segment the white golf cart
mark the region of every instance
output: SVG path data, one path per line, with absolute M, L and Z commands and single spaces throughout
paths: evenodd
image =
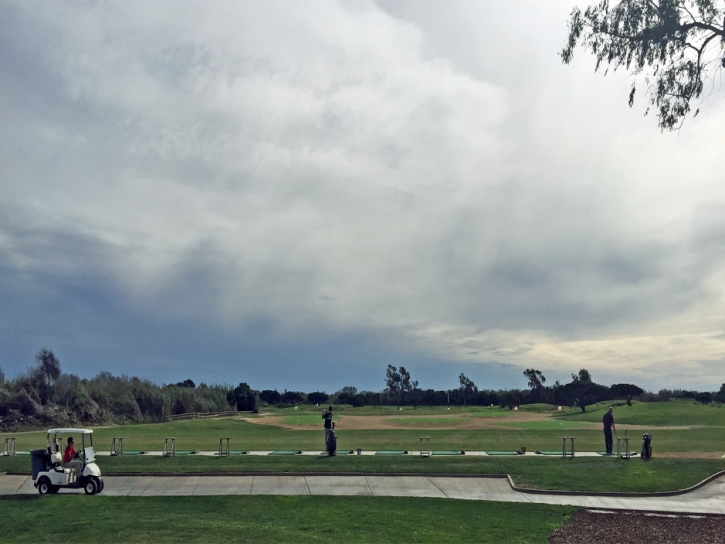
M 47 430 L 47 450 L 35 450 L 31 452 L 32 472 L 34 483 L 40 494 L 57 493 L 60 488 L 75 489 L 83 489 L 85 493 L 90 495 L 101 492 L 104 486 L 100 470 L 95 463 L 95 455 L 92 440 L 92 430 L 71 428 L 62 428 Z M 81 435 L 81 449 L 77 452 L 74 460 L 79 460 L 82 467 L 81 475 L 76 475 L 75 470 L 63 467 L 63 435 Z

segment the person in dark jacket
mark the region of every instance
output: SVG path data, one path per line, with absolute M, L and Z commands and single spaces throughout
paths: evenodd
M 333 410 L 332 406 L 329 406 L 328 410 L 323 411 L 322 418 L 324 419 L 325 439 L 325 450 L 327 449 L 329 437 L 332 429 L 333 415 Z
M 613 415 L 613 407 L 610 407 L 606 413 L 603 418 L 603 425 L 605 440 L 606 454 L 612 454 L 613 442 L 612 434 L 612 430 L 616 431 Z

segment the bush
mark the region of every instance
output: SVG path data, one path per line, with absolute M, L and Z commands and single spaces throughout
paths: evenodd
M 30 397 L 26 391 L 22 390 L 16 393 L 10 398 L 9 405 L 10 408 L 19 412 L 27 417 L 31 417 L 37 415 L 40 410 L 35 401 Z
M 111 402 L 111 409 L 115 417 L 122 420 L 135 421 L 141 419 L 141 412 L 137 402 L 130 393 L 131 392 L 113 398 Z
M 0 389 L 0 416 L 5 416 L 9 413 L 10 409 L 10 400 L 11 396 L 9 392 L 3 389 Z

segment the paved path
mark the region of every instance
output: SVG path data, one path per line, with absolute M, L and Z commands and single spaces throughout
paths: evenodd
M 438 477 L 418 475 L 402 476 L 303 476 L 299 475 L 277 476 L 104 476 L 105 486 L 103 495 L 116 496 L 259 495 L 324 495 L 424 497 L 574 505 L 593 508 L 639 510 L 670 512 L 725 514 L 725 477 L 721 477 L 692 492 L 670 497 L 621 497 L 573 496 L 525 493 L 513 490 L 506 478 L 476 477 Z M 36 494 L 31 477 L 19 475 L 0 475 L 0 494 Z M 79 489 L 60 492 L 82 493 Z

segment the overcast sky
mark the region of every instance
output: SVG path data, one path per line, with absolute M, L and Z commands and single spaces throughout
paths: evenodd
M 631 110 L 626 103 L 633 79 L 625 73 L 594 74 L 593 61 L 580 50 L 569 67 L 556 55 L 565 43 L 567 18 L 574 1 L 461 2 L 144 2 L 0 2 L 0 366 L 9 378 L 23 371 L 42 347 L 54 350 L 64 370 L 87 378 L 105 370 L 169 383 L 187 378 L 212 383 L 249 381 L 251 387 L 333 391 L 345 385 L 381 391 L 387 364 L 404 365 L 424 388 L 454 388 L 462 371 L 481 388 L 525 387 L 523 368 L 540 368 L 551 383 L 585 367 L 599 383 L 633 382 L 653 391 L 662 387 L 716 390 L 725 379 L 725 185 L 723 177 L 725 103 L 722 83 L 710 84 L 698 118 L 689 118 L 678 133 L 659 133 L 655 116 L 644 117 L 644 92 Z

